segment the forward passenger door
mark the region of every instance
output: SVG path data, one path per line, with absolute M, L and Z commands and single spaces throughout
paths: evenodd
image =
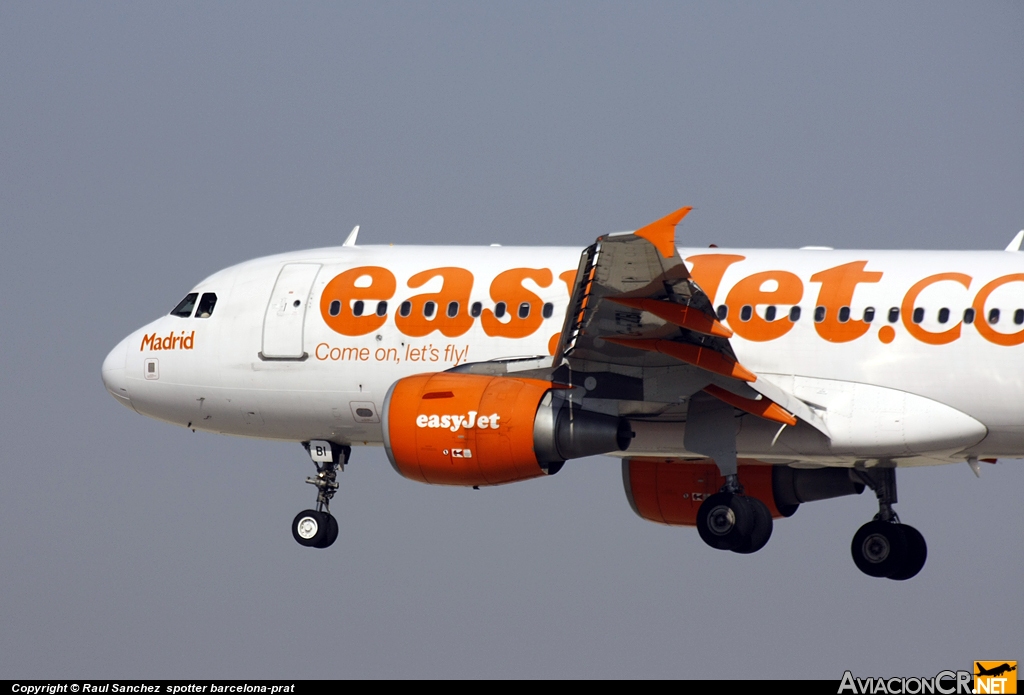
M 312 263 L 289 263 L 282 267 L 268 302 L 264 320 L 261 359 L 268 360 L 304 360 L 309 356 L 304 347 L 304 338 L 303 331 L 310 292 L 321 265 Z

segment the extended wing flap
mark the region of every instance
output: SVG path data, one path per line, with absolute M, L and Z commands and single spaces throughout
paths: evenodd
M 554 360 L 555 367 L 565 364 L 575 373 L 614 371 L 641 375 L 652 370 L 678 370 L 705 376 L 704 383 L 698 377 L 685 380 L 686 390 L 677 394 L 680 401 L 713 384 L 708 392 L 725 402 L 761 417 L 792 426 L 798 417 L 828 436 L 828 430 L 819 416 L 803 401 L 770 383 L 740 364 L 729 342 L 732 332 L 718 321 L 710 299 L 693 280 L 675 247 L 675 227 L 690 210 L 687 206 L 639 230 L 602 236 L 583 252 L 574 283 L 572 298 Z
M 831 434 L 827 426 L 818 414 L 802 400 L 772 383 L 762 376 L 758 376 L 757 380 L 748 385 L 766 398 L 776 403 L 800 419 L 812 426 L 827 437 L 831 438 Z

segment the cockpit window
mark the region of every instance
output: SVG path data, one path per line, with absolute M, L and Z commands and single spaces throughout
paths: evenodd
M 196 313 L 196 318 L 209 318 L 212 314 L 217 301 L 217 297 L 215 293 L 204 293 L 201 298 Z
M 198 293 L 189 293 L 170 313 L 173 315 L 186 318 L 190 317 L 198 297 Z

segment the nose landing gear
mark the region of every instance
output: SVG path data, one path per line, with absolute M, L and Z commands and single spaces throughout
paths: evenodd
M 873 520 L 862 526 L 854 536 L 851 546 L 853 561 L 862 572 L 873 577 L 885 577 L 895 580 L 905 580 L 917 575 L 923 567 L 927 558 L 927 545 L 922 535 L 914 528 L 901 522 L 891 506 L 897 502 L 895 468 L 877 468 L 869 469 L 859 468 L 854 471 L 858 478 L 875 492 L 879 502 L 879 511 Z
M 351 452 L 351 447 L 324 441 L 313 441 L 303 444 L 317 469 L 317 474 L 307 478 L 306 482 L 318 488 L 316 509 L 308 509 L 299 513 L 292 522 L 292 535 L 299 544 L 307 547 L 326 548 L 333 544 L 337 538 L 339 531 L 337 520 L 330 512 L 329 505 L 339 486 L 336 480 L 338 470 L 343 470 L 349 459 Z

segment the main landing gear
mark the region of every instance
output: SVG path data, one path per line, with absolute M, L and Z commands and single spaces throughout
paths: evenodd
M 703 541 L 713 548 L 744 554 L 756 552 L 766 545 L 773 531 L 772 515 L 766 505 L 758 498 L 744 496 L 736 475 L 728 475 L 726 484 L 721 491 L 704 500 L 697 512 L 697 530 Z
M 687 410 L 687 421 L 684 433 L 684 445 L 688 450 L 702 454 L 713 460 L 726 481 L 721 491 L 706 498 L 698 509 L 696 522 L 699 534 L 704 541 L 713 548 L 747 554 L 758 551 L 767 544 L 773 529 L 772 516 L 766 505 L 757 498 L 744 496 L 738 477 L 736 442 L 737 422 L 733 407 L 713 397 L 698 394 L 691 398 Z
M 313 441 L 303 444 L 317 469 L 317 474 L 307 478 L 306 482 L 315 485 L 318 489 L 316 509 L 308 509 L 299 513 L 292 522 L 292 535 L 299 544 L 307 547 L 326 548 L 332 545 L 337 538 L 339 531 L 337 520 L 330 512 L 329 504 L 339 486 L 336 480 L 337 472 L 343 470 L 349 459 L 351 452 L 351 447 L 324 441 Z
M 914 528 L 901 522 L 891 506 L 897 502 L 895 468 L 879 468 L 867 469 L 859 468 L 854 471 L 863 483 L 875 492 L 879 503 L 879 511 L 873 520 L 862 526 L 854 536 L 851 547 L 854 562 L 861 571 L 872 577 L 885 577 L 895 580 L 906 580 L 918 574 L 926 562 L 927 548 L 924 537 Z

